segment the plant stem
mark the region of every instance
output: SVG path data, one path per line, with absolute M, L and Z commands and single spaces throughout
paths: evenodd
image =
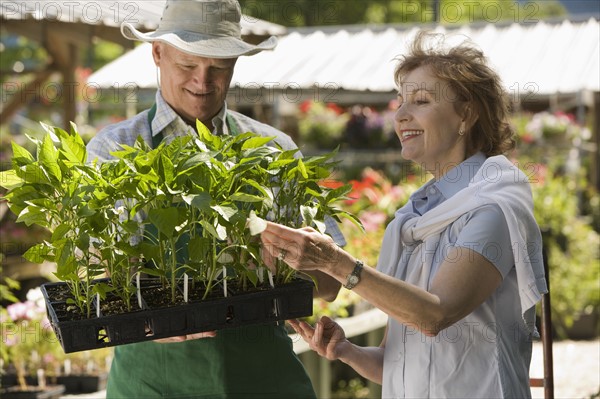
M 176 268 L 177 264 L 176 247 L 174 238 L 171 237 L 169 241 L 170 241 L 171 251 L 171 300 L 174 304 L 176 297 Z
M 213 236 L 212 240 L 213 240 L 211 259 L 211 264 L 206 289 L 202 299 L 204 300 L 212 289 L 213 281 L 216 271 L 217 252 L 216 251 L 216 240 Z

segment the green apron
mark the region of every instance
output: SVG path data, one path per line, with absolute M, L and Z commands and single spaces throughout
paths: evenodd
M 107 386 L 107 399 L 197 398 L 316 398 L 311 382 L 301 362 L 293 351 L 293 346 L 283 325 L 270 324 L 219 330 L 216 337 L 162 344 L 151 341 L 115 347 L 113 360 Z M 228 118 L 231 134 L 237 134 L 235 124 Z M 149 114 L 150 128 L 157 106 L 153 106 Z

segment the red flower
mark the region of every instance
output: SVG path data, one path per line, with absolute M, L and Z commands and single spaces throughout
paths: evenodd
M 302 113 L 306 113 L 309 112 L 312 106 L 312 102 L 310 100 L 306 100 L 300 104 L 299 108 Z
M 338 188 L 344 185 L 344 183 L 337 180 L 331 179 L 325 179 L 327 180 L 322 180 L 319 184 L 323 187 L 334 189 Z
M 335 112 L 338 115 L 340 115 L 344 113 L 344 110 L 336 104 L 334 103 L 327 103 L 326 107 L 331 110 Z

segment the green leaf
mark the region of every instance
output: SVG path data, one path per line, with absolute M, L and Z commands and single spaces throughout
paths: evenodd
M 53 185 L 46 171 L 37 162 L 29 164 L 22 168 L 16 171 L 18 176 L 22 178 L 25 183 L 36 184 L 42 184 Z
M 246 179 L 242 179 L 242 182 L 251 186 L 260 192 L 263 196 L 262 200 L 265 206 L 270 209 L 273 207 L 274 196 L 272 190 L 268 187 L 262 185 L 253 180 Z
M 211 206 L 212 210 L 213 209 L 227 221 L 238 212 L 238 209 L 232 206 L 221 205 L 217 205 L 215 206 Z
M 346 211 L 338 210 L 335 214 L 335 216 L 349 220 L 351 222 L 357 227 L 364 233 L 365 231 L 361 221 L 360 220 L 357 216 L 351 213 Z
M 242 146 L 242 150 L 244 150 L 262 147 L 273 140 L 276 137 L 254 137 L 245 141 Z
M 159 162 L 159 175 L 166 184 L 169 185 L 171 184 L 174 178 L 174 168 L 173 163 L 170 158 L 161 154 Z
M 228 237 L 228 232 L 226 228 L 220 224 L 217 224 L 216 226 L 217 238 L 218 238 L 223 241 L 227 239 Z
M 72 229 L 69 225 L 65 223 L 60 223 L 54 230 L 51 237 L 51 241 L 56 241 L 63 237 L 67 235 L 67 233 Z
M 232 255 L 224 251 L 222 251 L 218 256 L 217 261 L 218 263 L 223 264 L 228 264 L 233 263 L 235 259 L 234 258 Z
M 245 151 L 242 154 L 243 157 L 242 162 L 246 159 L 263 158 L 271 157 L 274 154 L 281 152 L 276 148 L 268 146 L 264 146 L 257 148 L 252 148 Z
M 297 167 L 302 176 L 306 179 L 308 178 L 308 175 L 306 167 L 302 159 L 299 159 L 298 161 L 298 165 Z
M 157 228 L 161 233 L 168 237 L 172 237 L 178 224 L 178 218 L 179 214 L 178 209 L 174 207 L 159 209 L 152 209 L 149 211 L 148 218 Z
M 352 191 L 352 185 L 350 184 L 346 184 L 346 185 L 339 187 L 328 192 L 326 196 L 327 203 L 329 203 L 337 201 L 341 199 L 346 199 L 346 195 Z
M 213 226 L 207 221 L 205 220 L 201 220 L 200 223 L 203 228 L 213 237 L 219 239 L 220 239 L 217 232 Z
M 47 260 L 48 255 L 51 253 L 51 249 L 47 245 L 42 243 L 43 244 L 38 244 L 33 246 L 26 251 L 23 255 L 24 258 L 31 262 L 40 264 Z
M 56 247 L 55 252 L 55 260 L 57 264 L 57 274 L 62 276 L 69 275 L 77 273 L 77 261 L 74 256 L 75 252 L 72 242 L 65 240 L 60 246 Z
M 44 139 L 41 148 L 39 148 L 38 158 L 40 165 L 43 169 L 47 171 L 50 176 L 55 178 L 58 182 L 62 180 L 62 174 L 60 168 L 58 164 L 58 151 L 55 146 L 49 134 L 44 137 Z
M 97 294 L 102 298 L 100 299 L 104 299 L 106 298 L 106 294 L 115 290 L 115 288 L 114 288 L 109 285 L 105 283 L 95 283 L 92 288 L 92 292 L 95 296 Z
M 210 249 L 211 240 L 205 237 L 194 237 L 190 239 L 188 246 L 188 250 L 189 256 L 191 261 L 196 262 L 201 262 L 208 261 L 208 256 Z
M 75 134 L 76 135 L 66 135 L 60 137 L 62 148 L 60 152 L 67 160 L 76 164 L 85 163 L 87 160 L 87 154 L 85 145 L 79 135 Z
M 208 212 L 212 211 L 210 206 L 212 199 L 209 193 L 203 192 L 202 193 L 193 195 L 187 195 L 181 196 L 187 204 L 193 207 L 202 211 Z
M 158 263 L 162 261 L 162 255 L 159 250 L 159 247 L 148 242 L 145 241 L 141 243 L 140 242 L 139 247 L 140 251 L 144 258 L 148 260 L 152 260 Z
M 24 223 L 28 226 L 35 224 L 42 226 L 47 226 L 47 217 L 46 219 L 47 214 L 36 207 L 28 206 L 22 210 L 18 216 L 17 221 Z
M 22 166 L 26 165 L 35 161 L 33 155 L 23 147 L 20 146 L 14 142 L 11 143 L 12 147 L 13 155 L 12 159 L 13 165 L 18 166 Z
M 5 197 L 9 204 L 10 209 L 16 214 L 18 215 L 24 208 L 28 206 L 28 202 L 37 199 L 41 197 L 43 193 L 41 191 L 30 185 L 24 185 L 8 193 Z
M 325 234 L 326 230 L 326 224 L 323 222 L 319 220 L 313 219 L 313 223 L 318 231 L 322 234 Z
M 222 141 L 219 137 L 212 134 L 211 132 L 201 121 L 197 120 L 196 123 L 196 127 L 199 137 L 200 141 L 204 143 L 209 145 L 213 149 L 220 150 L 222 146 Z
M 139 272 L 144 273 L 151 276 L 161 277 L 165 277 L 166 276 L 166 272 L 163 270 L 159 269 L 145 268 L 141 268 Z
M 24 182 L 24 180 L 18 176 L 16 170 L 8 170 L 0 172 L 0 186 L 8 190 L 12 190 L 22 186 Z
M 315 220 L 318 211 L 316 207 L 301 205 L 303 206 L 300 206 L 301 213 L 303 220 L 307 226 L 311 226 Z
M 261 197 L 254 195 L 238 192 L 236 192 L 229 197 L 229 200 L 234 201 L 244 202 L 251 203 L 262 202 L 264 199 Z
M 200 165 L 204 165 L 211 160 L 213 154 L 206 152 L 201 152 L 193 155 L 184 162 L 182 166 L 182 172 L 184 172 Z
M 252 210 L 247 221 L 247 226 L 250 230 L 250 234 L 253 236 L 260 234 L 267 228 L 267 222 L 263 219 L 257 216 L 255 212 L 253 211 Z

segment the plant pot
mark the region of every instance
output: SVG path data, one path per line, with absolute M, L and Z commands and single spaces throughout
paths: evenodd
M 62 385 L 49 385 L 43 388 L 33 386 L 29 386 L 24 390 L 17 386 L 14 386 L 0 389 L 0 397 L 3 399 L 58 399 L 65 391 L 65 387 Z
M 105 389 L 106 387 L 108 377 L 108 373 L 100 373 L 98 374 L 64 375 L 56 377 L 56 382 L 61 385 L 65 385 L 65 393 L 71 394 L 94 393 Z
M 49 320 L 65 352 L 68 353 L 153 340 L 170 337 L 256 324 L 262 324 L 312 315 L 312 301 L 313 283 L 302 279 L 295 279 L 290 282 L 274 287 L 228 295 L 227 297 L 212 297 L 206 300 L 172 304 L 156 308 L 146 307 L 142 310 L 106 315 L 100 313 L 100 317 L 96 317 L 96 311 L 92 318 L 75 317 L 68 311 L 64 297 L 56 297 L 60 291 L 66 289 L 66 282 L 48 283 L 41 286 L 46 303 Z M 222 292 L 222 287 L 215 286 L 213 293 Z
M 48 386 L 59 385 L 64 386 L 64 393 L 69 394 L 91 393 L 100 391 L 106 388 L 108 373 L 104 372 L 91 374 L 77 374 L 53 376 L 47 376 L 46 379 Z M 9 373 L 1 376 L 0 381 L 3 388 L 18 386 L 18 379 L 16 374 Z M 38 385 L 38 377 L 29 375 L 25 377 L 25 379 L 27 384 L 34 387 Z

